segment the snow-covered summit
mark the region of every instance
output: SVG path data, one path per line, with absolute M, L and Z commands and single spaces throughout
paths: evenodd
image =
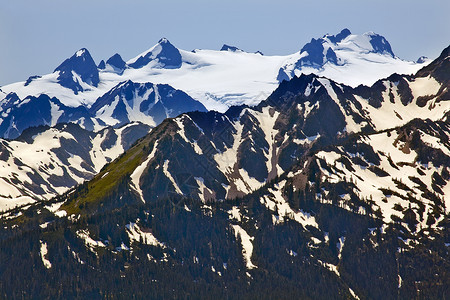
M 376 33 L 372 32 L 367 32 L 361 35 L 354 35 L 350 34 L 345 38 L 335 44 L 337 50 L 342 49 L 350 49 L 354 51 L 375 53 L 388 56 L 395 57 L 395 56 L 389 43 L 384 37 Z
M 157 68 L 178 68 L 181 66 L 182 62 L 181 54 L 177 48 L 171 44 L 167 38 L 162 38 L 155 46 L 132 59 L 127 62 L 127 65 L 131 68 L 137 69 L 152 63 L 152 67 Z
M 357 53 L 375 53 L 395 57 L 390 45 L 384 37 L 373 32 L 368 32 L 361 35 L 352 35 L 349 29 L 345 28 L 339 33 L 335 35 L 326 34 L 321 38 L 317 39 L 313 39 L 300 50 L 300 57 L 296 63 L 296 68 L 300 68 L 304 66 L 308 67 L 321 68 L 327 63 L 338 65 L 342 65 L 346 63 L 346 58 L 337 55 L 336 51 L 345 50 Z
M 280 82 L 284 80 L 288 80 L 303 73 L 313 73 L 330 78 L 334 80 L 348 85 L 355 86 L 360 84 L 369 85 L 373 84 L 377 80 L 386 77 L 395 72 L 399 73 L 408 74 L 414 73 L 429 61 L 423 60 L 416 62 L 408 62 L 396 57 L 388 41 L 382 36 L 373 32 L 368 32 L 359 35 L 353 34 L 347 29 L 343 29 L 340 33 L 333 35 L 327 34 L 318 39 L 313 39 L 302 48 L 301 51 L 291 57 L 280 69 L 277 78 Z
M 62 86 L 71 89 L 76 94 L 86 89 L 85 84 L 97 87 L 99 83 L 99 73 L 97 67 L 88 50 L 84 48 L 78 50 L 74 55 L 67 59 L 60 65 L 55 69 L 54 73 L 58 73 L 57 82 Z
M 65 105 L 72 107 L 83 105 L 89 107 L 98 99 L 121 82 L 131 80 L 136 83 L 168 84 L 179 90 L 183 91 L 202 103 L 209 110 L 225 111 L 229 106 L 243 104 L 254 105 L 265 99 L 278 86 L 281 81 L 290 79 L 294 76 L 313 73 L 355 87 L 361 84 L 371 85 L 381 78 L 385 78 L 393 73 L 406 74 L 415 73 L 430 61 L 412 62 L 403 60 L 395 56 L 388 42 L 381 36 L 372 32 L 359 35 L 351 33 L 347 28 L 335 35 L 327 34 L 306 44 L 300 51 L 290 55 L 280 56 L 263 55 L 241 51 L 236 47 L 224 45 L 221 49 L 227 51 L 207 50 L 186 51 L 176 47 L 164 37 L 154 46 L 126 62 L 117 54 L 102 62 L 97 67 L 86 49 L 82 49 L 58 67 L 55 73 L 32 78 L 26 82 L 21 82 L 1 87 L 4 93 L 0 95 L 0 101 L 11 92 L 16 93 L 21 100 L 29 96 L 38 96 L 43 93 L 57 98 Z

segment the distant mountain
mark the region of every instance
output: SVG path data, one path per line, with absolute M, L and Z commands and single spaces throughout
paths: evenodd
M 206 109 L 200 102 L 196 101 L 183 92 L 175 89 L 168 85 L 161 85 L 150 83 L 136 83 L 129 81 L 119 84 L 99 98 L 89 107 L 85 105 L 74 107 L 64 105 L 59 99 L 43 94 L 36 96 L 29 96 L 22 100 L 14 93 L 8 94 L 0 103 L 0 137 L 11 139 L 18 137 L 26 128 L 43 125 L 53 126 L 57 124 L 70 122 L 78 124 L 83 128 L 90 131 L 97 131 L 107 126 L 120 126 L 133 121 L 139 121 L 154 127 L 168 117 L 174 117 L 184 112 L 199 110 L 206 111 Z M 111 66 L 111 60 L 106 66 Z M 118 64 L 119 61 L 112 60 Z
M 126 63 L 125 63 L 120 55 L 116 53 L 106 61 L 107 62 L 101 61 L 98 67 L 98 69 L 102 70 L 106 70 L 108 67 L 108 71 L 110 71 L 120 73 L 124 71 L 126 67 Z
M 76 94 L 85 90 L 89 90 L 89 86 L 97 87 L 100 81 L 97 67 L 88 50 L 83 48 L 75 53 L 73 56 L 66 60 L 53 71 L 58 74 L 57 81 L 61 86 L 71 89 Z
M 21 82 L 2 87 L 4 95 L 0 95 L 0 101 L 8 94 L 14 92 L 21 99 L 31 96 L 37 97 L 43 93 L 60 100 L 63 105 L 74 107 L 92 105 L 96 100 L 122 82 L 130 80 L 137 83 L 147 83 L 167 84 L 185 92 L 196 100 L 201 102 L 206 108 L 224 112 L 232 105 L 256 105 L 273 92 L 281 81 L 290 79 L 303 73 L 308 74 L 312 73 L 329 78 L 337 82 L 355 87 L 361 84 L 369 85 L 394 73 L 403 74 L 413 74 L 430 61 L 425 59 L 415 62 L 404 61 L 395 56 L 388 41 L 380 35 L 370 32 L 359 35 L 351 34 L 347 28 L 336 35 L 326 35 L 303 46 L 300 52 L 284 56 L 265 56 L 260 53 L 247 53 L 234 46 L 224 45 L 220 51 L 206 50 L 185 51 L 177 48 L 165 37 L 148 50 L 125 62 L 118 53 L 96 66 L 87 49 L 81 49 L 63 63 L 51 74 L 30 77 L 26 82 Z
M 389 65 L 398 65 L 403 63 L 394 54 L 388 41 L 381 35 L 371 32 L 364 33 L 363 35 L 352 35 L 349 29 L 345 29 L 336 35 L 325 35 L 321 38 L 317 39 L 313 39 L 302 48 L 297 57 L 293 58 L 280 68 L 277 79 L 281 82 L 283 80 L 288 80 L 303 73 L 316 73 L 330 78 L 340 82 L 338 75 L 340 69 L 347 74 L 356 72 L 365 78 L 369 68 L 375 73 L 373 78 L 382 74 L 380 78 L 388 75 L 384 69 Z M 346 80 L 342 82 L 355 86 L 358 85 L 358 81 L 348 75 Z M 427 59 L 421 59 L 420 63 L 425 63 Z M 391 73 L 394 73 L 393 68 Z
M 220 50 L 221 51 L 226 51 L 237 52 L 241 52 L 244 51 L 234 46 L 229 46 L 231 45 L 224 44 Z
M 422 56 L 418 58 L 416 62 L 417 63 L 423 63 L 429 60 L 428 57 L 424 56 Z
M 1 109 L 2 115 L 0 118 L 0 136 L 9 139 L 17 138 L 22 132 L 28 128 L 42 125 L 53 126 L 59 123 L 65 123 L 69 122 L 76 123 L 88 130 L 94 130 L 94 122 L 88 110 L 82 106 L 74 108 L 65 106 L 56 98 L 51 98 L 44 94 L 37 97 L 29 96 L 23 100 L 19 99 L 15 93 L 10 93 L 3 101 Z
M 180 53 L 178 49 L 169 42 L 166 38 L 162 38 L 156 45 L 147 51 L 128 61 L 127 64 L 130 68 L 138 69 L 148 65 L 151 63 L 152 67 L 157 68 L 177 68 L 181 67 L 182 62 L 182 58 Z
M 123 125 L 133 121 L 139 121 L 154 126 L 160 123 L 165 119 L 175 117 L 182 113 L 190 111 L 206 111 L 206 109 L 200 102 L 196 101 L 180 90 L 175 90 L 171 86 L 162 84 L 142 83 L 135 83 L 131 81 L 121 83 L 101 97 L 91 106 L 90 110 L 91 114 L 108 125 Z

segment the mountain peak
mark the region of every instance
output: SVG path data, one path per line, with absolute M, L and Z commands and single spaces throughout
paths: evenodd
M 336 64 L 338 62 L 334 58 L 334 50 L 340 47 L 340 43 L 345 43 L 350 42 L 359 47 L 363 51 L 367 51 L 393 57 L 395 56 L 389 43 L 384 37 L 372 31 L 359 35 L 352 35 L 349 29 L 345 28 L 335 35 L 326 34 L 322 38 L 314 39 L 314 38 L 301 49 L 301 53 L 306 51 L 309 55 L 304 60 L 304 64 L 309 65 L 322 65 L 328 61 Z M 323 56 L 330 56 L 331 61 L 326 57 Z
M 166 38 L 165 37 L 161 38 L 158 42 L 158 44 L 171 44 L 169 40 Z
M 81 57 L 86 55 L 90 56 L 90 55 L 89 51 L 85 48 L 83 48 L 79 50 L 75 53 L 76 58 L 77 57 Z
M 91 56 L 89 51 L 85 48 L 81 48 L 81 49 L 75 52 L 71 57 L 67 59 L 54 70 L 56 71 L 67 66 L 67 64 L 72 62 L 76 62 L 80 63 L 81 62 L 86 62 L 88 65 L 91 61 L 93 62 L 92 56 Z
M 369 38 L 369 41 L 372 48 L 371 52 L 382 54 L 386 54 L 392 57 L 394 57 L 395 56 L 389 43 L 386 39 L 386 38 L 376 33 L 372 32 L 367 32 L 362 35 Z
M 106 67 L 105 61 L 103 60 L 102 59 L 98 65 L 98 69 L 104 70 Z
M 421 56 L 417 59 L 416 63 L 420 64 L 424 63 L 430 59 L 426 56 Z
M 224 44 L 221 49 L 220 51 L 224 51 L 237 52 L 242 52 L 244 51 L 234 46 L 229 46 L 231 45 Z
M 63 86 L 73 90 L 76 95 L 79 91 L 83 91 L 83 88 L 80 83 L 76 76 L 77 74 L 84 83 L 97 87 L 99 80 L 99 75 L 97 67 L 92 57 L 89 52 L 86 48 L 82 48 L 56 68 L 53 72 L 59 72 L 59 75 L 57 79 L 59 84 Z
M 326 38 L 333 43 L 336 44 L 340 42 L 346 38 L 351 34 L 350 30 L 346 28 L 344 28 L 341 32 L 335 35 L 330 35 L 328 34 L 323 37 L 324 39 Z
M 333 45 L 341 41 L 345 35 L 346 32 L 335 35 L 325 35 L 323 38 L 315 39 L 314 38 L 301 49 L 300 53 L 305 53 L 306 55 L 297 61 L 297 66 L 307 66 L 321 68 L 325 63 L 330 62 L 334 64 L 339 64 L 336 54 L 333 49 Z
M 312 68 L 319 71 L 324 69 L 326 64 L 341 66 L 353 61 L 360 61 L 359 57 L 365 56 L 368 54 L 377 54 L 378 58 L 373 58 L 381 63 L 386 61 L 386 57 L 397 59 L 395 56 L 389 43 L 383 36 L 373 32 L 367 32 L 363 34 L 352 34 L 349 29 L 345 28 L 335 35 L 327 34 L 320 38 L 312 38 L 311 41 L 303 46 L 296 61 L 287 63 L 279 69 L 278 81 L 288 80 L 294 76 L 299 74 L 303 68 Z
M 125 69 L 126 65 L 126 64 L 123 60 L 121 56 L 117 53 L 115 54 L 107 60 L 106 64 L 110 65 L 116 69 L 121 70 Z
M 338 35 L 343 35 L 347 36 L 351 34 L 351 32 L 348 28 L 344 28 Z
M 176 47 L 171 44 L 167 38 L 161 38 L 155 46 L 146 51 L 142 53 L 136 57 L 128 61 L 127 64 L 132 68 L 141 68 L 147 65 L 152 62 L 154 63 L 154 67 L 165 68 L 179 68 L 182 63 L 182 59 L 181 55 L 179 51 Z

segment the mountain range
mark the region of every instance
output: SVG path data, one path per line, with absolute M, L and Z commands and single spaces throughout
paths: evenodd
M 53 87 L 64 92 L 28 95 L 21 101 L 23 83 L 1 88 L 9 100 L 1 102 L 5 115 L 35 102 L 57 105 L 85 119 L 65 124 L 50 120 L 43 126 L 17 130 L 17 140 L 1 140 L 2 190 L 12 190 L 1 197 L 3 211 L 0 220 L 0 291 L 5 298 L 29 297 L 58 298 L 101 298 L 118 296 L 128 298 L 243 298 L 410 299 L 415 298 L 446 299 L 450 284 L 448 250 L 450 244 L 449 207 L 450 187 L 450 45 L 434 61 L 406 62 L 396 57 L 386 39 L 372 32 L 357 36 L 345 29 L 336 35 L 326 35 L 305 45 L 300 52 L 288 57 L 268 57 L 226 45 L 219 51 L 206 50 L 182 51 L 163 39 L 154 47 L 126 62 L 117 54 L 94 68 L 78 69 L 73 64 L 94 63 L 84 48 L 50 74 L 33 80 L 26 86 Z M 269 76 L 276 89 L 262 89 L 264 99 L 255 99 L 256 81 Z M 222 80 L 234 71 L 236 82 Z M 218 102 L 224 105 L 219 111 L 211 110 Z M 276 68 L 262 64 L 271 61 Z M 238 80 L 244 92 L 238 92 Z M 371 86 L 359 84 L 370 80 Z
M 129 150 L 141 149 L 133 157 L 134 168 L 130 174 L 122 174 L 131 178 L 130 187 L 143 202 L 151 202 L 170 194 L 187 197 L 203 202 L 231 200 L 248 195 L 280 177 L 296 178 L 296 173 L 290 170 L 307 157 L 299 177 L 312 165 L 325 181 L 342 182 L 348 176 L 354 177 L 360 198 L 371 196 L 381 200 L 386 190 L 391 190 L 391 199 L 407 197 L 394 192 L 400 186 L 395 182 L 402 181 L 414 195 L 421 193 L 413 188 L 418 183 L 417 176 L 424 176 L 421 180 L 430 184 L 418 185 L 422 189 L 426 185 L 429 194 L 437 193 L 445 199 L 448 188 L 440 178 L 446 178 L 448 149 L 447 136 L 450 105 L 448 90 L 449 80 L 438 75 L 447 72 L 450 56 L 447 48 L 439 59 L 413 76 L 394 75 L 379 81 L 370 88 L 364 87 L 352 88 L 312 74 L 299 76 L 284 82 L 264 101 L 254 107 L 241 106 L 230 108 L 226 113 L 210 112 L 191 112 L 164 121 Z M 106 167 L 96 180 L 108 182 L 114 174 Z M 418 175 L 414 177 L 408 168 L 417 169 Z M 365 182 L 371 182 L 372 187 L 360 188 Z M 115 164 L 132 165 L 125 159 Z M 441 188 L 434 184 L 435 176 L 440 183 Z M 377 203 L 379 210 L 388 205 Z M 392 206 L 397 203 L 392 199 Z
M 8 94 L 1 103 L 2 118 L 0 122 L 0 135 L 5 138 L 12 139 L 17 138 L 26 129 L 33 126 L 47 125 L 52 126 L 62 123 L 75 123 L 90 131 L 98 131 L 109 126 L 121 126 L 134 121 L 142 122 L 153 127 L 166 118 L 176 116 L 183 112 L 194 110 L 206 111 L 205 107 L 199 102 L 193 99 L 185 93 L 166 84 L 136 83 L 129 80 L 119 84 L 100 97 L 89 107 L 82 105 L 75 107 L 67 106 L 57 98 L 42 94 L 38 96 L 27 96 L 22 100 L 13 92 Z
M 31 76 L 28 80 L 1 87 L 0 100 L 2 109 L 0 137 L 9 138 L 16 138 L 24 128 L 40 125 L 51 125 L 64 122 L 78 122 L 80 126 L 88 130 L 99 130 L 106 125 L 123 124 L 123 120 L 110 119 L 109 115 L 97 115 L 95 108 L 103 105 L 101 98 L 111 94 L 126 82 L 145 85 L 142 89 L 149 89 L 160 84 L 169 84 L 173 89 L 182 91 L 201 103 L 191 104 L 192 109 L 225 111 L 232 105 L 256 105 L 274 91 L 280 82 L 291 79 L 294 75 L 314 73 L 354 87 L 361 84 L 370 85 L 395 72 L 402 74 L 412 74 L 430 61 L 422 58 L 419 62 L 409 62 L 396 57 L 386 39 L 379 35 L 371 32 L 360 35 L 351 34 L 347 28 L 336 35 L 327 35 L 318 39 L 313 39 L 298 52 L 291 55 L 281 56 L 264 56 L 261 52 L 249 53 L 232 46 L 224 45 L 220 51 L 204 50 L 185 51 L 177 48 L 163 37 L 154 47 L 125 62 L 118 53 L 97 65 L 87 49 L 82 48 L 56 68 L 53 73 L 41 76 Z M 120 105 L 121 115 L 131 121 L 142 121 L 151 126 L 155 126 L 164 117 L 175 117 L 179 111 L 170 106 L 163 109 L 169 112 L 173 110 L 173 114 L 162 114 L 160 107 L 151 112 L 139 107 Z M 25 111 L 34 110 L 33 102 L 45 101 L 45 107 L 40 108 L 42 114 L 33 117 L 29 124 L 18 116 L 26 115 Z M 148 101 L 158 102 L 157 93 L 153 93 L 154 98 Z M 182 94 L 180 101 L 185 101 Z

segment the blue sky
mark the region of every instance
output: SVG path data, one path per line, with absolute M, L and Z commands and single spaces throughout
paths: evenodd
M 450 0 L 389 0 L 368 1 L 364 0 L 276 0 L 243 0 L 239 1 L 175 0 L 154 1 L 144 0 L 0 0 L 0 85 L 25 80 L 30 76 L 52 72 L 61 62 L 79 49 L 85 47 L 89 50 L 97 63 L 102 59 L 106 59 L 117 52 L 126 60 L 153 46 L 162 37 L 167 37 L 175 46 L 187 50 L 198 48 L 219 49 L 225 43 L 236 46 L 247 51 L 259 50 L 266 54 L 288 54 L 296 52 L 313 37 L 319 37 L 327 33 L 334 34 L 347 27 L 354 33 L 373 31 L 387 37 L 396 55 L 405 59 L 414 60 L 423 55 L 433 58 L 437 57 L 442 49 L 450 44 L 450 27 L 447 22 L 450 9 Z

